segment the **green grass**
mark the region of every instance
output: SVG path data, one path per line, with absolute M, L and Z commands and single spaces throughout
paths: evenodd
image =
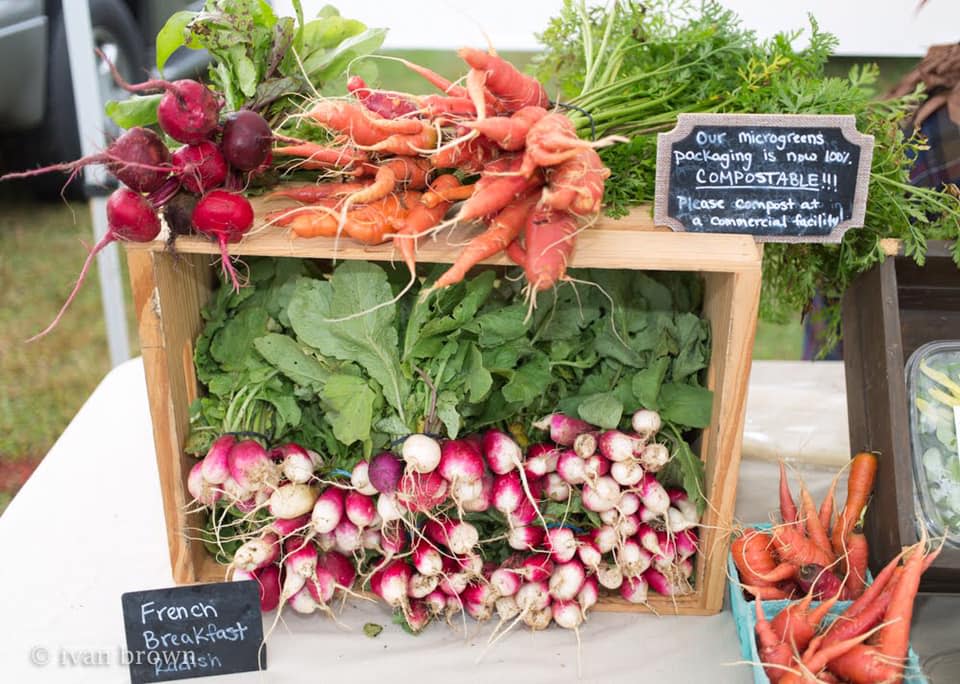
M 86 204 L 30 203 L 8 197 L 0 199 L 0 459 L 36 458 L 44 455 L 110 367 L 96 270 L 93 266 L 85 284 L 58 328 L 43 339 L 28 344 L 23 341 L 48 326 L 72 287 L 86 254 L 83 243 L 92 244 L 90 214 Z

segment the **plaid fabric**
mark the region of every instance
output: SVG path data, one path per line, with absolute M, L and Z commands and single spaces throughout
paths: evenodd
M 947 106 L 941 106 L 937 111 L 929 116 L 922 124 L 921 131 L 927 139 L 930 149 L 919 153 L 911 172 L 911 182 L 915 185 L 939 187 L 947 183 L 960 184 L 960 126 L 949 118 Z

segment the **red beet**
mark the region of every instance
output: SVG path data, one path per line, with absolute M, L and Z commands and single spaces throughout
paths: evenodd
M 173 161 L 182 184 L 188 191 L 199 194 L 220 187 L 225 181 L 227 174 L 227 164 L 217 145 L 210 141 L 205 140 L 196 144 L 184 146 L 173 153 Z
M 156 239 L 160 231 L 160 222 L 153 206 L 141 195 L 128 188 L 118 188 L 111 195 L 107 202 L 106 209 L 108 224 L 108 231 L 89 253 L 74 287 L 58 314 L 48 327 L 27 341 L 32 341 L 44 336 L 54 329 L 82 286 L 89 268 L 97 254 L 110 243 L 117 240 L 126 240 L 136 242 L 148 242 Z
M 235 290 L 239 290 L 239 284 L 227 250 L 227 243 L 239 241 L 253 224 L 254 212 L 249 202 L 241 195 L 223 190 L 213 190 L 200 199 L 193 211 L 192 222 L 197 231 L 217 240 L 220 246 L 224 273 L 230 278 Z
M 234 168 L 244 171 L 252 171 L 261 166 L 270 154 L 273 136 L 271 128 L 264 118 L 255 112 L 248 110 L 242 110 L 228 115 L 224 124 L 221 145 L 224 157 Z
M 67 183 L 85 166 L 92 164 L 104 164 L 123 183 L 137 192 L 153 192 L 162 186 L 171 173 L 171 155 L 158 135 L 148 129 L 136 127 L 128 130 L 111 143 L 104 152 L 88 156 L 72 162 L 66 162 L 28 171 L 5 174 L 0 180 L 30 177 L 53 171 L 67 171 L 71 173 Z

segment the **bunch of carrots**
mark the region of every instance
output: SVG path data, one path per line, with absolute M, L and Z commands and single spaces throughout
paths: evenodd
M 920 542 L 905 549 L 887 564 L 874 581 L 844 612 L 831 621 L 826 617 L 838 599 L 837 594 L 811 610 L 812 591 L 802 600 L 790 604 L 769 621 L 765 618 L 760 598 L 756 602 L 757 620 L 756 635 L 760 660 L 769 679 L 775 684 L 793 684 L 797 682 L 850 682 L 857 684 L 902 681 L 909 650 L 909 636 L 914 602 L 922 574 L 939 554 L 940 548 L 928 549 L 925 533 Z
M 779 495 L 781 522 L 768 530 L 748 528 L 733 542 L 731 550 L 744 591 L 760 599 L 788 599 L 804 593 L 818 600 L 832 599 L 851 600 L 862 595 L 866 586 L 868 547 L 861 520 L 874 484 L 878 460 L 873 453 L 856 454 L 850 465 L 845 506 L 835 515 L 834 493 L 839 475 L 835 477 L 821 505 L 817 507 L 806 487 L 800 483 L 799 509 L 791 493 L 785 467 L 781 462 Z
M 391 239 L 414 277 L 418 239 L 454 223 L 481 221 L 487 229 L 472 239 L 433 287 L 438 289 L 460 282 L 472 266 L 504 250 L 523 269 L 533 292 L 549 289 L 564 278 L 578 229 L 598 215 L 608 171 L 593 148 L 611 141 L 581 141 L 570 118 L 552 107 L 543 85 L 493 53 L 464 47 L 458 53 L 470 68 L 461 86 L 411 62 L 403 62 L 443 93 L 424 96 L 370 89 L 356 76 L 347 85 L 353 99 L 324 98 L 314 103 L 306 116 L 335 135 L 331 146 L 285 138 L 273 151 L 274 158 L 296 157 L 299 168 L 324 170 L 332 182 L 280 188 L 269 196 L 298 200 L 304 206 L 271 214 L 270 223 L 288 226 L 297 237 L 348 236 L 365 244 L 379 244 Z M 455 202 L 463 201 L 452 217 L 444 221 Z

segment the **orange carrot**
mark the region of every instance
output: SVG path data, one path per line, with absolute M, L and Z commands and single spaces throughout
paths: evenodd
M 437 130 L 427 122 L 417 120 L 421 130 L 417 132 L 392 135 L 374 144 L 370 145 L 369 149 L 378 152 L 404 156 L 414 156 L 426 153 L 437 145 Z
M 811 541 L 825 551 L 832 563 L 835 558 L 832 552 L 830 540 L 826 531 L 820 523 L 819 513 L 815 506 L 814 502 L 805 484 L 801 480 L 800 489 L 800 498 L 804 524 L 807 534 Z
M 527 257 L 524 269 L 526 278 L 534 292 L 543 291 L 554 287 L 557 283 L 565 278 L 567 266 L 574 250 L 577 231 L 576 217 L 569 213 L 556 211 L 545 207 L 537 207 L 528 217 L 524 232 L 524 243 Z
M 374 114 L 365 111 L 360 104 L 339 100 L 325 99 L 319 102 L 307 113 L 310 117 L 325 127 L 346 135 L 355 145 L 369 146 L 381 142 L 389 136 L 390 132 L 372 125 Z
M 749 527 L 744 533 L 735 539 L 731 545 L 731 554 L 740 575 L 740 580 L 748 584 L 761 585 L 772 584 L 787 578 L 770 579 L 772 572 L 777 577 L 782 573 L 777 570 L 779 566 L 771 551 L 772 545 L 772 536 Z M 790 570 L 789 578 L 797 569 L 795 565 L 785 564 Z
M 461 118 L 465 117 L 476 118 L 477 111 L 473 101 L 468 97 L 458 97 L 434 95 L 429 95 L 418 98 L 421 113 L 431 119 Z
M 794 589 L 785 589 L 779 586 L 759 586 L 747 584 L 741 584 L 742 588 L 748 593 L 758 599 L 773 600 L 779 600 L 788 599 L 792 597 L 794 593 Z
M 857 598 L 864 592 L 866 584 L 866 577 L 868 561 L 868 544 L 861 525 L 857 524 L 848 536 L 846 546 L 846 554 L 841 558 L 846 578 L 844 582 L 844 598 L 850 600 Z
M 793 651 L 789 643 L 784 640 L 782 635 L 772 623 L 767 621 L 762 609 L 762 599 L 756 598 L 756 634 L 760 659 L 764 666 L 764 671 L 771 682 L 777 684 L 786 672 L 784 668 L 792 661 Z
M 821 526 L 828 532 L 832 529 L 833 523 L 834 494 L 842 470 L 835 475 L 823 500 L 819 509 L 818 517 L 819 517 Z
M 868 452 L 861 452 L 854 457 L 851 464 L 848 480 L 846 501 L 832 532 L 831 542 L 834 553 L 838 555 L 842 555 L 845 544 L 845 537 L 858 521 L 873 489 L 878 463 L 876 455 Z
M 527 135 L 532 125 L 548 114 L 544 108 L 536 106 L 528 106 L 518 110 L 509 117 L 492 117 L 471 122 L 464 122 L 464 126 L 477 131 L 487 138 L 493 141 L 501 148 L 508 151 L 517 151 L 523 149 Z
M 514 66 L 496 55 L 472 48 L 461 48 L 457 53 L 471 68 L 486 72 L 486 86 L 492 94 L 501 100 L 511 111 L 527 106 L 549 107 L 549 98 L 544 88 L 537 80 L 518 71 Z
M 535 173 L 528 178 L 517 173 L 522 162 L 520 155 L 507 155 L 488 164 L 476 184 L 476 191 L 461 207 L 456 217 L 458 221 L 468 221 L 491 215 L 508 205 L 517 197 L 544 184 L 541 174 Z
M 468 271 L 482 260 L 502 251 L 516 239 L 526 223 L 528 217 L 538 199 L 538 194 L 534 190 L 503 208 L 490 223 L 487 230 L 473 238 L 462 250 L 453 264 L 433 285 L 431 289 L 440 289 L 462 281 Z
M 590 148 L 580 149 L 574 157 L 548 170 L 547 175 L 548 185 L 543 194 L 543 201 L 545 205 L 557 210 L 566 210 L 579 216 L 584 216 L 599 212 L 604 191 L 604 182 L 611 172 L 603 163 L 596 151 Z
M 363 151 L 348 147 L 329 147 L 309 142 L 300 143 L 276 147 L 272 148 L 272 153 L 277 156 L 288 156 L 302 158 L 306 161 L 313 162 L 321 166 L 346 167 L 366 161 L 367 157 Z
M 266 222 L 270 225 L 285 226 L 289 226 L 297 216 L 310 215 L 322 215 L 327 213 L 326 209 L 332 210 L 337 201 L 334 197 L 333 198 L 320 199 L 310 205 L 288 209 L 277 210 L 269 213 L 265 216 Z
M 878 641 L 878 652 L 888 660 L 904 663 L 909 646 L 909 634 L 915 598 L 924 568 L 924 562 L 928 556 L 936 557 L 939 553 L 939 549 L 925 555 L 924 550 L 926 541 L 925 536 L 914 547 L 912 553 L 905 563 L 902 575 L 893 590 L 893 594 L 884 617 L 885 627 L 880 631 Z
M 532 125 L 525 140 L 524 159 L 521 171 L 526 174 L 532 173 L 535 168 L 559 165 L 575 157 L 582 149 L 591 147 L 591 143 L 579 139 L 572 121 L 564 115 L 556 112 L 551 112 Z
M 803 651 L 814 635 L 817 624 L 809 625 L 809 609 L 813 599 L 812 593 L 808 593 L 802 600 L 790 604 L 782 610 L 770 621 L 770 625 L 779 640 L 792 645 L 799 651 Z
M 814 542 L 804 535 L 798 523 L 780 525 L 773 528 L 773 542 L 779 556 L 783 561 L 793 563 L 797 565 L 805 565 L 814 564 L 826 567 L 832 564 L 833 560 L 832 555 L 820 547 Z
M 459 97 L 468 97 L 466 89 L 461 86 L 455 84 L 430 69 L 404 59 L 398 59 L 402 64 L 419 75 L 440 90 L 449 95 Z
M 477 113 L 476 118 L 483 121 L 487 116 L 487 110 L 485 92 L 486 72 L 475 69 L 471 69 L 468 73 L 466 79 L 466 85 L 467 91 Z
M 440 222 L 451 205 L 451 201 L 440 201 L 431 206 L 427 206 L 422 202 L 423 196 L 418 197 L 420 201 L 415 201 L 412 195 L 408 192 L 403 199 L 410 209 L 405 218 L 396 225 L 397 233 L 394 237 L 394 242 L 403 257 L 412 277 L 415 275 L 417 236 Z M 438 177 L 432 184 L 432 191 L 439 193 L 444 193 L 459 187 L 459 181 L 455 176 L 449 174 Z
M 798 511 L 791 494 L 784 461 L 780 460 L 780 477 L 779 492 L 781 516 L 783 523 L 795 523 L 798 519 Z
M 310 203 L 359 191 L 366 187 L 371 183 L 364 181 L 336 183 L 314 183 L 298 186 L 290 185 L 282 186 L 264 196 L 269 200 L 280 198 L 297 200 L 301 202 Z
M 406 210 L 399 198 L 391 194 L 374 202 L 356 207 L 348 212 L 341 228 L 338 213 L 334 211 L 311 214 L 304 212 L 291 222 L 290 227 L 298 237 L 334 237 L 340 232 L 362 243 L 373 245 L 384 242 L 385 236 L 392 227 L 392 222 L 401 218 Z
M 462 140 L 455 144 L 445 147 L 438 152 L 432 155 L 430 159 L 434 167 L 442 169 L 453 168 L 471 173 L 478 173 L 483 171 L 486 166 L 500 156 L 501 150 L 491 141 L 482 136 L 466 140 Z M 456 131 L 456 135 L 462 138 L 470 131 L 461 125 Z
M 472 196 L 475 189 L 475 184 L 461 185 L 457 185 L 447 189 L 439 189 L 435 182 L 431 187 L 429 191 L 424 193 L 421 198 L 421 203 L 426 207 L 431 208 L 441 203 L 459 201 L 467 199 Z

